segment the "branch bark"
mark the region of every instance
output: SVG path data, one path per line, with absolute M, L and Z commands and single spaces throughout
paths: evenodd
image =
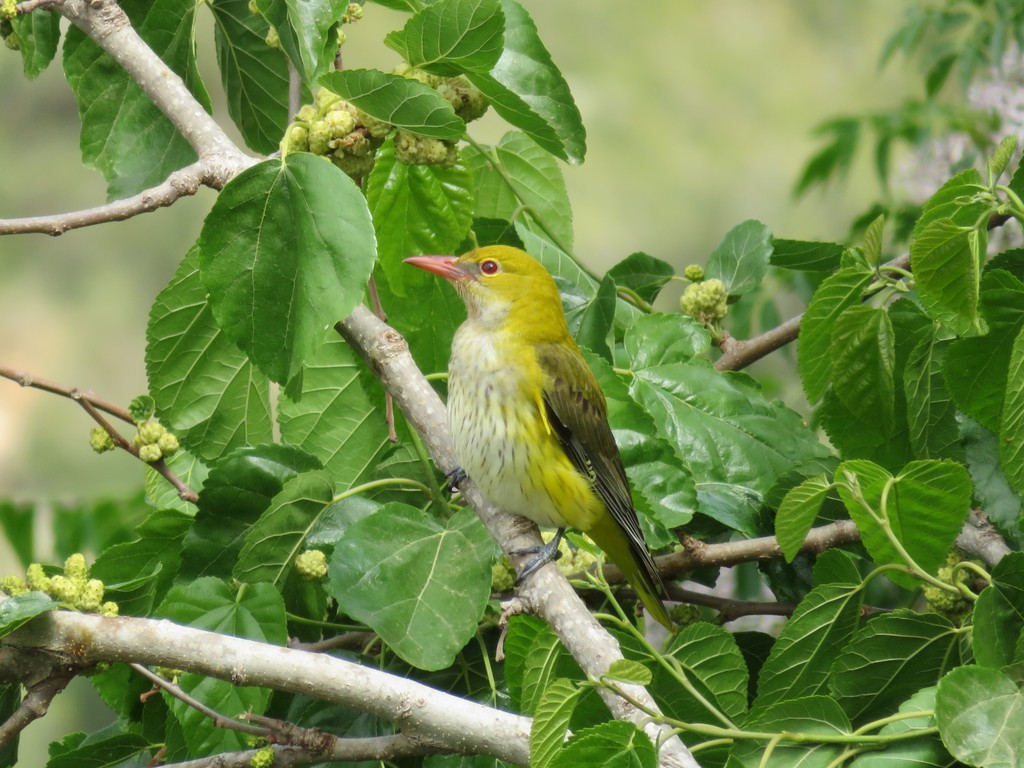
M 457 466 L 444 404 L 413 361 L 404 338 L 365 307 L 360 305 L 347 318 L 336 325 L 336 329 L 365 359 L 422 439 L 439 469 L 447 474 Z M 533 574 L 519 590 L 519 597 L 539 616 L 545 620 L 588 675 L 598 677 L 606 673 L 612 662 L 623 658 L 618 643 L 595 619 L 555 565 L 549 563 Z M 522 551 L 542 544 L 537 526 L 527 520 L 504 513 L 487 501 L 470 480 L 458 484 L 463 496 L 477 513 L 518 571 L 530 557 Z M 646 714 L 616 695 L 602 690 L 602 694 L 614 717 L 633 722 L 644 729 L 656 744 L 663 739 L 660 756 L 662 766 L 700 767 L 679 739 L 668 735 L 668 729 L 649 722 Z M 627 686 L 629 695 L 657 712 L 657 706 L 645 689 L 639 686 Z
M 393 722 L 411 738 L 422 737 L 453 751 L 487 754 L 520 765 L 529 765 L 530 719 L 481 705 L 404 678 L 321 654 L 315 654 L 176 625 L 169 621 L 134 618 L 110 618 L 60 611 L 40 616 L 3 640 L 9 648 L 43 649 L 74 661 L 75 667 L 103 662 L 137 663 L 181 669 L 229 681 L 236 685 L 267 687 L 286 692 L 302 694 L 365 711 Z

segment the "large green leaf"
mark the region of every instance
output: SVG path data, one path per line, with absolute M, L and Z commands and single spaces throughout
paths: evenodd
M 318 76 L 328 70 L 333 64 L 338 44 L 335 27 L 347 10 L 347 3 L 336 0 L 255 0 L 255 4 L 262 16 L 277 30 L 281 47 L 298 73 L 304 85 L 311 86 Z
M 936 700 L 935 714 L 943 743 L 953 756 L 966 763 L 991 768 L 1018 768 L 1024 762 L 1024 693 L 1014 681 L 998 670 L 974 666 L 964 666 L 952 671 L 939 682 Z
M 754 220 L 748 220 L 730 229 L 708 258 L 705 270 L 705 278 L 717 278 L 723 282 L 729 296 L 739 296 L 749 292 L 758 286 L 766 274 L 772 250 L 772 238 L 770 230 L 761 222 Z
M 389 138 L 377 153 L 373 169 L 365 181 L 365 191 L 377 239 L 380 264 L 393 290 L 400 295 L 406 295 L 409 289 L 418 289 L 438 279 L 425 271 L 403 264 L 402 259 L 417 254 L 447 254 L 453 252 L 466 236 L 473 218 L 473 177 L 463 163 L 447 169 L 438 165 L 410 165 L 396 160 L 394 140 Z
M 472 510 L 464 509 L 443 523 L 430 518 L 416 508 L 393 502 L 350 526 L 336 544 L 329 567 L 329 591 L 344 612 L 369 625 L 402 659 L 421 669 L 436 670 L 449 667 L 460 650 L 475 633 L 490 593 L 493 541 Z
M 1006 390 L 1007 377 L 1014 340 L 1024 326 L 1024 283 L 1007 271 L 999 269 L 987 272 L 982 281 L 981 294 L 982 313 L 990 330 L 984 337 L 958 340 L 950 345 L 943 364 L 943 373 L 947 387 L 952 394 L 958 407 L 973 419 L 994 432 L 999 430 L 1001 413 Z
M 194 518 L 197 510 L 196 505 L 180 498 L 179 491 L 165 478 L 148 465 L 144 473 L 145 500 L 155 509 L 176 509 Z M 189 488 L 200 494 L 209 470 L 207 466 L 199 459 L 180 447 L 170 458 L 165 460 L 169 469 Z
M 888 715 L 896 703 L 923 687 L 931 684 L 960 662 L 959 645 L 961 641 L 960 633 L 947 618 L 933 613 L 918 613 L 908 609 L 899 610 L 874 617 L 858 632 L 836 658 L 830 673 L 830 690 L 853 721 Z
M 950 219 L 939 219 L 932 222 L 913 238 L 910 253 L 917 291 L 928 314 L 960 336 L 981 334 L 985 330 L 979 314 L 979 251 L 984 252 L 984 230 L 962 227 Z
M 644 252 L 635 252 L 613 266 L 607 273 L 615 282 L 618 287 L 628 289 L 634 292 L 645 302 L 653 302 L 664 285 L 668 283 L 675 273 L 673 266 Z
M 159 616 L 196 628 L 283 646 L 287 641 L 285 610 L 280 594 L 269 584 L 253 584 L 237 590 L 217 578 L 203 578 L 171 590 L 158 610 Z M 262 714 L 270 700 L 271 690 L 250 686 L 235 686 L 230 682 L 195 673 L 183 673 L 177 682 L 187 693 L 215 711 L 236 716 L 242 713 Z M 165 699 L 182 728 L 190 752 L 194 754 L 211 754 L 248 748 L 247 736 L 238 732 L 220 728 L 206 715 L 185 702 L 165 694 Z
M 237 447 L 271 441 L 272 437 L 268 382 L 243 353 L 216 324 L 200 278 L 198 250 L 193 248 L 182 262 L 168 286 L 158 295 L 151 309 L 147 332 L 146 367 L 150 390 L 161 418 L 178 436 L 181 443 L 205 460 L 214 460 Z
M 826 457 L 828 453 L 798 415 L 777 401 L 767 401 L 753 380 L 743 374 L 716 372 L 704 359 L 686 363 L 667 363 L 633 369 L 634 376 L 630 383 L 630 393 L 653 417 L 660 434 L 668 438 L 680 456 L 684 456 L 698 483 L 726 483 L 746 488 L 761 496 L 770 489 L 778 476 L 795 464 Z M 645 343 L 643 337 L 630 341 L 635 331 L 631 328 L 626 337 L 626 347 L 636 349 L 639 360 Z
M 848 719 L 836 702 L 825 696 L 808 696 L 774 703 L 766 707 L 758 701 L 759 706 L 744 723 L 744 729 L 772 733 L 781 732 L 833 736 L 849 734 L 852 730 Z M 730 755 L 728 767 L 759 768 L 829 768 L 843 751 L 843 745 L 815 743 L 812 738 L 795 742 L 784 739 L 777 744 L 768 757 L 765 742 L 737 740 Z
M 495 111 L 511 124 L 521 130 L 547 152 L 575 164 L 582 163 L 586 150 L 584 125 L 567 83 L 540 39 L 532 18 L 517 0 L 502 0 L 505 23 L 504 50 L 498 62 L 489 74 L 473 72 L 468 77 L 489 100 Z
M 848 308 L 859 304 L 864 291 L 872 280 L 872 273 L 858 268 L 846 268 L 825 279 L 817 289 L 802 319 L 798 344 L 798 368 L 808 400 L 813 403 L 821 399 L 831 382 L 832 362 L 830 355 L 833 330 L 837 318 Z
M 775 534 L 780 547 L 788 562 L 792 562 L 798 553 L 832 486 L 825 475 L 819 475 L 805 480 L 788 491 L 777 511 L 775 521 Z
M 83 162 L 99 170 L 107 180 L 109 199 L 125 197 L 159 184 L 172 172 L 194 161 L 195 151 L 129 75 L 108 55 L 73 24 L 68 30 L 64 47 L 64 72 L 77 100 L 82 124 L 81 143 Z M 127 0 L 119 3 L 144 41 L 180 76 L 208 111 L 210 104 L 196 66 L 194 41 L 195 3 L 184 0 Z
M 877 421 L 883 430 L 891 430 L 895 425 L 895 402 L 894 369 L 895 365 L 894 332 L 887 312 L 881 308 L 865 306 L 850 306 L 834 319 L 830 352 L 832 364 L 832 385 L 836 395 L 853 414 L 864 421 Z
M 961 433 L 966 456 L 966 462 L 973 481 L 975 498 L 990 520 L 1012 545 L 1014 549 L 1019 549 L 1024 541 L 1024 519 L 1021 515 L 1022 503 L 1021 496 L 1014 491 L 1007 481 L 999 453 L 1000 448 L 998 436 L 973 421 L 969 417 L 961 416 Z
M 271 444 L 240 448 L 218 461 L 211 471 L 205 483 L 194 525 L 186 537 L 182 554 L 181 577 L 192 578 L 206 575 L 229 576 L 250 527 L 270 505 L 273 498 L 280 493 L 286 482 L 299 473 L 323 468 L 318 460 L 300 449 L 285 445 Z
M 375 467 L 394 445 L 388 438 L 384 390 L 357 354 L 332 328 L 326 334 L 320 346 L 314 350 L 303 370 L 301 390 L 292 397 L 283 392 L 278 404 L 278 415 L 282 440 L 303 449 L 320 460 L 339 493 L 370 478 Z
M 573 710 L 580 696 L 580 688 L 571 680 L 563 678 L 554 681 L 546 689 L 536 709 L 530 735 L 530 763 L 532 768 L 548 768 L 554 757 L 563 749 L 566 735 Z
M 835 243 L 793 240 L 773 238 L 770 263 L 775 266 L 791 270 L 831 272 L 839 268 L 844 246 Z
M 999 433 L 1000 456 L 1011 486 L 1020 494 L 1024 494 L 1024 328 L 1018 334 L 1013 345 L 1007 375 L 1007 383 Z
M 282 384 L 291 379 L 322 337 L 323 329 L 346 316 L 361 298 L 375 258 L 375 240 L 364 197 L 351 179 L 336 167 L 309 153 L 289 154 L 287 161 L 269 160 L 248 169 L 225 186 L 204 223 L 199 243 L 201 273 L 218 324 L 272 380 Z
M 36 591 L 30 591 L 3 600 L 0 604 L 0 638 L 13 632 L 34 618 L 46 612 L 52 611 L 60 607 L 60 602 L 42 592 Z
M 416 80 L 375 70 L 365 69 L 351 69 L 328 73 L 320 78 L 321 85 L 338 94 L 374 118 L 419 135 L 454 141 L 465 135 L 465 123 L 456 115 L 452 106 L 438 91 Z
M 411 65 L 444 76 L 455 76 L 465 72 L 489 72 L 502 54 L 505 21 L 499 0 L 438 0 L 422 8 L 409 19 L 401 31 L 387 35 L 385 42 L 404 56 Z
M 51 743 L 51 759 L 46 762 L 47 768 L 103 768 L 109 766 L 132 765 L 147 765 L 153 758 L 153 754 L 159 749 L 159 745 L 152 743 L 140 733 L 109 733 L 105 730 L 91 735 L 69 749 L 55 754 Z M 66 742 L 69 737 L 65 737 L 65 742 L 61 742 L 61 747 Z
M 943 563 L 969 512 L 972 484 L 964 465 L 946 460 L 928 460 L 910 462 L 895 476 L 870 461 L 853 460 L 842 463 L 836 470 L 835 479 L 840 496 L 858 527 L 865 546 L 877 564 L 908 564 L 886 533 L 887 529 L 918 566 L 933 575 Z M 894 571 L 888 574 L 892 580 L 907 588 L 917 588 L 918 582 L 908 574 Z M 874 516 L 878 517 L 884 524 L 877 522 Z
M 332 501 L 334 488 L 326 471 L 313 471 L 300 474 L 286 481 L 267 509 L 246 533 L 244 542 L 233 570 L 234 577 L 240 581 L 250 583 L 267 582 L 282 590 L 296 558 L 303 551 L 306 538 L 316 525 Z
M 607 275 L 601 282 L 595 295 L 584 307 L 579 316 L 579 324 L 575 332 L 575 339 L 580 346 L 593 352 L 609 363 L 613 362 L 610 342 L 615 340 L 611 338 L 617 302 L 615 281 Z
M 852 583 L 829 583 L 816 587 L 800 602 L 792 616 L 787 622 L 759 674 L 755 707 L 760 710 L 769 705 L 786 700 L 820 693 L 825 691 L 830 668 L 840 650 L 845 647 L 856 630 L 859 622 L 862 602 L 862 589 L 859 581 Z
M 215 43 L 221 78 L 227 100 L 228 113 L 242 135 L 248 147 L 257 152 L 267 154 L 276 150 L 288 123 L 288 63 L 281 50 L 268 46 L 266 39 L 270 26 L 263 17 L 250 11 L 248 0 L 213 0 L 210 5 L 214 20 Z

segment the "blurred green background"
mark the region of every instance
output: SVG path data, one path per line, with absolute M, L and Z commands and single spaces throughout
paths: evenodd
M 920 88 L 920 81 L 897 61 L 881 73 L 876 65 L 883 42 L 911 3 L 907 0 L 722 0 L 712 3 L 689 0 L 554 2 L 523 0 L 574 93 L 589 133 L 586 164 L 563 168 L 576 222 L 576 255 L 600 272 L 635 250 L 644 250 L 679 267 L 703 261 L 728 229 L 747 218 L 760 219 L 779 237 L 840 240 L 878 192 L 869 167 L 864 162 L 838 187 L 794 202 L 791 192 L 804 162 L 817 147 L 812 128 L 836 114 L 887 109 Z M 206 190 L 169 208 L 124 222 L 70 232 L 58 238 L 32 235 L 0 238 L 0 363 L 81 388 L 123 404 L 146 390 L 143 356 L 148 308 L 196 236 L 215 194 Z M 77 108 L 57 62 L 35 82 L 25 82 L 17 54 L 0 50 L 0 78 L 6 107 L 0 126 L 0 218 L 75 210 L 105 202 L 103 178 L 79 162 Z M 0 381 L 0 498 L 37 502 L 126 495 L 140 487 L 142 467 L 123 454 L 96 456 L 87 445 L 91 423 L 75 403 Z M 385 33 L 402 25 L 403 15 L 369 4 L 364 20 L 349 29 L 343 56 L 347 65 L 393 67 L 397 56 L 380 43 Z M 55 701 L 53 714 L 26 730 L 25 766 L 57 735 L 88 726 L 80 700 L 66 694 Z M 200 12 L 200 50 L 208 89 L 219 89 L 208 15 Z M 508 128 L 491 114 L 472 128 L 478 141 L 496 141 Z M 9 554 L 0 549 L 0 567 L 5 573 L 15 568 Z M 37 557 L 49 558 L 48 541 L 38 541 Z M 215 109 L 228 125 L 222 99 Z

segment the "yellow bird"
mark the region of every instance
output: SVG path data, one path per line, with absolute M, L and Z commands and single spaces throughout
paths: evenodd
M 518 248 L 488 245 L 458 257 L 417 255 L 405 261 L 449 279 L 467 306 L 468 318 L 455 333 L 449 368 L 449 418 L 456 452 L 462 468 L 492 503 L 509 512 L 527 517 L 541 526 L 557 528 L 559 538 L 567 526 L 586 532 L 623 572 L 652 616 L 669 629 L 673 626 L 662 601 L 665 589 L 639 526 L 624 467 L 607 418 L 606 401 L 598 383 L 569 331 L 557 286 L 542 265 Z M 556 555 L 557 539 L 523 570 L 521 579 Z

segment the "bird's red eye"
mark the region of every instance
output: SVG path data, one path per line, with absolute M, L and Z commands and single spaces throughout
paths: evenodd
M 491 275 L 496 274 L 499 270 L 499 266 L 497 262 L 493 260 L 486 260 L 481 263 L 480 268 L 481 272 L 486 275 Z

